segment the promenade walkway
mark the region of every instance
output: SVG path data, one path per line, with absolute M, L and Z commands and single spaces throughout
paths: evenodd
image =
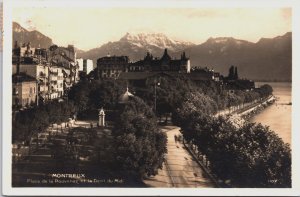
M 189 153 L 181 142 L 175 141 L 174 136 L 176 135 L 180 135 L 180 128 L 175 126 L 167 126 L 162 129 L 167 134 L 168 140 L 167 146 L 168 152 L 166 156 L 166 162 L 164 162 L 163 169 L 159 170 L 158 175 L 149 178 L 144 181 L 144 183 L 151 187 L 165 187 L 188 188 L 211 188 L 215 187 L 214 183 L 210 179 L 209 177 Z
M 272 95 L 262 100 L 258 100 L 253 102 L 242 104 L 244 105 L 232 106 L 231 108 L 227 108 L 223 110 L 219 110 L 215 115 L 215 117 L 222 115 L 222 116 L 226 115 L 239 114 L 237 115 L 242 114 L 247 111 L 250 110 L 254 109 L 259 106 L 265 103 L 274 101 L 275 99 L 276 98 Z

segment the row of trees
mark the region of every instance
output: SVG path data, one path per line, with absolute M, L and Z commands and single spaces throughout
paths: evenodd
M 159 117 L 165 114 L 174 113 L 177 108 L 181 105 L 185 97 L 191 92 L 199 92 L 211 98 L 215 103 L 217 110 L 220 110 L 234 106 L 241 105 L 255 101 L 270 95 L 273 91 L 271 86 L 265 85 L 258 89 L 245 91 L 246 90 L 236 90 L 231 92 L 227 89 L 226 85 L 219 83 L 221 82 L 209 81 L 193 82 L 189 79 L 184 77 L 180 77 L 174 78 L 170 76 L 161 76 L 159 77 L 155 77 L 149 78 L 146 82 L 146 86 L 142 88 L 135 88 L 136 95 L 140 97 L 150 106 L 154 106 L 155 94 L 155 89 L 156 87 L 157 108 L 156 113 Z M 155 88 L 155 83 L 157 84 Z
M 155 101 L 156 99 L 156 114 L 159 118 L 175 112 L 189 92 L 200 92 L 211 98 L 215 103 L 217 107 L 217 111 L 234 106 L 240 105 L 254 101 L 272 94 L 272 87 L 268 85 L 265 85 L 258 89 L 249 91 L 237 90 L 232 93 L 229 92 L 224 85 L 219 82 L 211 81 L 192 82 L 191 80 L 183 76 L 179 77 L 173 77 L 165 75 L 157 76 L 148 78 L 142 87 L 136 86 L 130 87 L 131 92 L 136 96 L 141 98 L 150 106 L 154 109 Z M 80 82 L 72 87 L 69 93 L 68 98 L 73 101 L 80 115 L 91 114 L 91 112 L 103 107 L 107 110 L 115 110 L 117 106 L 119 97 L 121 94 L 125 92 L 127 82 L 120 80 L 108 80 L 96 80 L 91 82 L 87 80 L 80 81 Z M 94 112 L 92 116 L 97 116 Z
M 267 127 L 260 124 L 246 123 L 242 127 L 238 128 L 232 125 L 229 120 L 223 117 L 214 118 L 211 114 L 213 111 L 213 107 L 205 107 L 212 105 L 200 105 L 205 101 L 211 100 L 204 95 L 198 94 L 194 94 L 186 98 L 182 105 L 178 110 L 176 119 L 177 124 L 181 126 L 184 138 L 190 143 L 194 144 L 197 148 L 210 162 L 210 170 L 219 178 L 223 180 L 229 180 L 233 186 L 240 187 L 291 187 L 291 151 L 289 145 L 284 143 L 276 134 Z
M 257 91 L 257 92 L 260 96 L 260 97 L 264 98 L 267 97 L 273 93 L 273 89 L 270 85 L 266 84 L 263 85 L 255 91 Z
M 14 112 L 12 122 L 12 143 L 19 142 L 24 142 L 28 143 L 32 136 L 38 133 L 42 132 L 50 125 L 55 123 L 60 124 L 60 123 L 68 121 L 68 117 L 69 118 L 74 116 L 76 110 L 73 102 L 64 102 L 52 101 L 54 102 L 39 105 L 22 111 Z
M 196 84 L 199 89 L 200 87 L 200 91 L 206 95 L 210 97 L 215 101 L 217 105 L 219 110 L 220 110 L 234 106 L 252 102 L 259 99 L 267 97 L 273 93 L 273 90 L 271 86 L 267 84 L 265 84 L 259 88 L 252 90 L 239 90 L 229 91 L 227 86 L 223 84 L 219 84 L 218 82 L 211 81 L 207 81 L 205 82 L 201 82 Z
M 188 92 L 195 91 L 193 90 L 199 89 L 188 79 L 183 77 L 173 78 L 169 76 L 161 76 L 159 77 L 154 77 L 148 78 L 146 82 L 145 87 L 139 88 L 135 88 L 136 95 L 143 99 L 149 106 L 154 106 L 155 98 L 155 91 L 156 93 L 156 115 L 161 118 L 161 116 L 166 115 L 173 112 L 181 104 L 182 100 Z

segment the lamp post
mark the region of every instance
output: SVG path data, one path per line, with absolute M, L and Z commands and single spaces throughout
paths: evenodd
M 154 81 L 154 110 L 156 114 L 157 102 L 157 86 L 161 85 L 160 84 L 160 82 L 157 82 L 156 78 Z

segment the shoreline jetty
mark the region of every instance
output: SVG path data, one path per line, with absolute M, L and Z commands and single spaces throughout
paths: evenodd
M 248 107 L 245 109 L 241 109 L 241 111 L 236 112 L 238 115 L 243 117 L 244 116 L 248 116 L 252 114 L 254 114 L 272 104 L 276 101 L 276 99 L 274 95 L 272 95 L 262 101 L 255 103 L 255 105 L 250 107 L 249 109 Z
M 269 97 L 262 100 L 246 106 L 246 107 L 239 108 L 239 109 L 230 113 L 220 113 L 217 115 L 223 115 L 227 116 L 232 124 L 237 127 L 240 127 L 248 120 L 253 116 L 260 112 L 267 107 L 272 104 L 276 101 L 276 97 L 274 95 L 270 95 Z

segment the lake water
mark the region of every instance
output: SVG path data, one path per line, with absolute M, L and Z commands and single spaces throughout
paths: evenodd
M 259 87 L 260 85 L 267 84 L 271 85 L 273 88 L 273 95 L 279 99 L 273 104 L 265 109 L 250 120 L 252 122 L 259 122 L 270 127 L 270 129 L 277 133 L 283 140 L 285 142 L 291 144 L 291 129 L 292 105 L 286 105 L 292 101 L 291 92 L 292 84 L 285 82 L 256 82 L 256 87 Z

